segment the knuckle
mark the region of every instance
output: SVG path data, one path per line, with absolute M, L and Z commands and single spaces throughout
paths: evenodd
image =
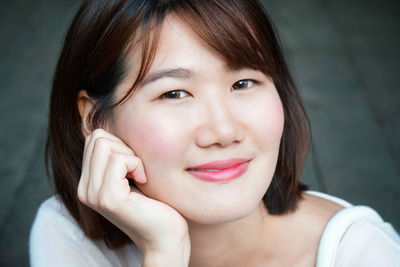
M 100 209 L 108 211 L 110 208 L 109 202 L 105 199 L 104 198 L 100 198 L 98 204 Z
M 107 197 L 106 197 L 103 193 L 101 197 L 99 197 L 98 205 L 100 209 L 106 211 L 111 212 L 115 209 L 112 207 L 114 207 L 112 199 Z
M 109 143 L 107 139 L 103 137 L 98 137 L 95 141 L 95 148 L 102 150 L 104 150 L 108 148 L 109 147 Z
M 96 128 L 93 132 L 92 134 L 94 135 L 98 135 L 98 134 L 102 135 L 104 131 L 102 128 Z
M 134 150 L 128 146 L 127 146 L 131 152 L 132 156 L 134 156 L 136 159 L 136 154 Z
M 142 162 L 141 158 L 140 158 L 136 156 L 134 156 L 133 159 L 136 164 L 142 164 Z
M 78 191 L 77 196 L 80 202 L 84 203 L 85 205 L 87 202 L 86 196 L 83 191 L 84 190 L 82 190 L 78 188 Z
M 125 146 L 127 147 L 129 151 L 132 156 L 136 157 L 135 151 L 131 148 L 129 146 Z
M 90 141 L 91 135 L 87 135 L 85 138 L 85 144 L 86 144 Z
M 77 196 L 80 202 L 85 203 L 87 202 L 87 198 L 85 190 L 82 184 L 83 183 L 79 183 L 77 190 Z
M 140 166 L 141 164 L 142 166 L 142 162 L 141 159 L 135 156 L 134 155 L 131 159 L 131 161 L 133 165 L 134 168 L 136 168 Z
M 90 194 L 87 196 L 87 200 L 85 204 L 86 204 L 90 207 L 94 208 L 98 207 L 98 201 L 96 197 L 95 197 Z
M 112 153 L 110 156 L 110 161 L 114 163 L 118 163 L 123 161 L 123 156 L 118 153 Z
M 92 137 L 95 139 L 99 138 L 103 136 L 104 136 L 104 130 L 100 128 L 95 129 L 92 133 Z

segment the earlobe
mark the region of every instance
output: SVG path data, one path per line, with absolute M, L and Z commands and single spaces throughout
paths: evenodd
M 82 122 L 81 126 L 84 137 L 88 136 L 91 132 L 90 130 L 88 118 L 90 112 L 94 104 L 94 101 L 88 96 L 86 91 L 85 90 L 81 90 L 78 95 L 77 102 L 78 109 L 81 117 Z

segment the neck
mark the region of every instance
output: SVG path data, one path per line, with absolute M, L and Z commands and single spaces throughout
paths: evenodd
M 277 216 L 269 215 L 263 203 L 261 203 L 247 216 L 236 221 L 214 225 L 206 225 L 189 222 L 189 230 L 191 241 L 191 251 L 190 266 L 251 266 L 250 262 L 260 263 L 274 258 L 277 254 L 277 242 L 279 239 L 277 227 L 281 227 L 281 217 Z

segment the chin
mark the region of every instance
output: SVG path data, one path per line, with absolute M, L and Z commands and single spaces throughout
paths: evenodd
M 222 201 L 215 203 L 201 203 L 204 205 L 198 205 L 198 207 L 194 209 L 186 210 L 182 210 L 181 213 L 189 222 L 194 224 L 211 225 L 215 225 L 237 221 L 242 219 L 250 215 L 261 203 L 263 194 L 260 198 L 247 198 L 246 201 L 242 201 L 236 200 L 230 201 L 227 199 L 222 203 Z
M 251 210 L 250 212 L 238 214 L 237 212 L 228 214 L 226 213 L 222 214 L 222 213 L 208 215 L 200 216 L 195 216 L 192 218 L 185 218 L 191 223 L 205 225 L 210 225 L 208 226 L 215 225 L 219 225 L 234 222 L 244 218 L 251 214 Z

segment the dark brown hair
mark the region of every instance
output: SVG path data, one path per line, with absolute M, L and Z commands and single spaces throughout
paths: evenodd
M 273 28 L 265 12 L 257 1 L 250 0 L 87 0 L 82 4 L 68 31 L 55 73 L 52 87 L 46 158 L 51 161 L 52 176 L 56 193 L 90 239 L 104 239 L 109 247 L 116 248 L 132 241 L 120 230 L 100 215 L 80 202 L 77 197 L 77 187 L 80 179 L 84 140 L 82 129 L 82 122 L 77 105 L 78 93 L 84 89 L 96 102 L 88 117 L 92 129 L 102 126 L 113 107 L 123 102 L 141 82 L 145 76 L 154 58 L 163 21 L 168 14 L 174 14 L 186 24 L 220 56 L 231 67 L 235 69 L 247 67 L 259 70 L 273 79 L 284 108 L 285 122 L 275 175 L 263 199 L 269 212 L 273 214 L 281 214 L 295 210 L 302 192 L 306 187 L 299 182 L 310 142 L 308 121 L 298 94 L 283 57 Z M 141 48 L 142 57 L 140 62 L 133 62 L 141 67 L 138 76 L 125 98 L 115 99 L 114 90 L 124 77 L 127 70 L 125 59 L 128 53 Z

